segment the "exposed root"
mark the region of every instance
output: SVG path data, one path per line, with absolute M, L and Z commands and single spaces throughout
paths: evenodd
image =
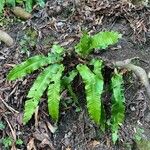
M 145 86 L 147 94 L 149 98 L 150 101 L 150 85 L 147 73 L 146 72 L 144 69 L 131 63 L 131 62 L 134 58 L 130 59 L 127 59 L 123 61 L 118 61 L 113 63 L 116 67 L 123 68 L 127 68 L 125 69 L 130 70 L 134 72 L 136 76 L 140 79 L 141 83 Z

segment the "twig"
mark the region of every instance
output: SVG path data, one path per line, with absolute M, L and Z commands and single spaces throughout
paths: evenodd
M 13 130 L 12 126 L 5 115 L 3 115 L 5 120 L 7 123 L 10 129 L 14 140 L 16 141 L 16 134 L 15 130 Z
M 7 108 L 13 113 L 16 112 L 14 113 L 19 113 L 19 112 L 15 110 L 15 109 L 11 107 L 0 97 L 0 99 Z

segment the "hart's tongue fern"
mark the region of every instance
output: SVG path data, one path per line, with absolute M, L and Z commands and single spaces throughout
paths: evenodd
M 66 89 L 70 95 L 76 103 L 78 99 L 76 95 L 73 91 L 71 84 L 75 79 L 75 77 L 79 74 L 83 81 L 85 88 L 86 99 L 88 112 L 91 119 L 104 131 L 106 122 L 105 111 L 103 104 L 102 98 L 102 94 L 104 89 L 104 80 L 102 75 L 103 61 L 96 59 L 92 59 L 88 63 L 86 59 L 86 64 L 82 64 L 78 61 L 78 65 L 71 70 L 67 68 L 64 67 L 63 62 L 64 56 L 66 56 L 67 51 L 59 45 L 53 45 L 51 52 L 47 57 L 42 55 L 38 55 L 30 58 L 18 65 L 13 68 L 9 73 L 7 77 L 10 80 L 14 80 L 18 78 L 21 78 L 28 74 L 33 72 L 36 70 L 41 68 L 41 72 L 36 79 L 33 84 L 28 93 L 26 102 L 25 103 L 25 107 L 23 121 L 25 125 L 29 120 L 30 120 L 36 109 L 39 103 L 44 92 L 47 90 L 48 102 L 48 108 L 49 114 L 53 120 L 53 121 L 57 123 L 59 118 L 59 107 L 61 96 L 61 92 Z M 93 52 L 94 49 L 106 49 L 109 45 L 116 44 L 121 35 L 116 32 L 111 31 L 111 32 L 105 31 L 107 32 L 101 32 L 95 35 L 91 36 L 86 33 L 84 33 L 79 43 L 75 47 L 75 51 L 81 59 L 87 58 L 89 54 Z M 115 142 L 118 137 L 118 131 L 119 125 L 123 122 L 124 116 L 124 98 L 122 88 L 122 84 L 123 80 L 121 74 L 115 73 L 111 80 L 112 92 L 113 90 L 112 110 L 111 125 L 113 141 Z M 71 64 L 73 63 L 69 61 L 67 65 Z M 43 67 L 47 67 L 44 70 Z

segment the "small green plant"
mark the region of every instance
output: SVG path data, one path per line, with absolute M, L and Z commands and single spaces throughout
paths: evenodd
M 53 121 L 57 123 L 59 118 L 59 106 L 61 98 L 61 92 L 65 89 L 67 89 L 70 95 L 77 104 L 78 98 L 74 92 L 71 85 L 77 75 L 80 75 L 83 81 L 85 88 L 85 92 L 88 112 L 91 119 L 100 127 L 103 132 L 105 129 L 106 119 L 105 110 L 102 99 L 102 95 L 104 88 L 104 81 L 102 73 L 104 65 L 103 60 L 94 58 L 89 55 L 94 51 L 94 49 L 104 50 L 110 45 L 116 44 L 121 37 L 119 33 L 111 31 L 111 32 L 105 31 L 107 32 L 101 32 L 92 36 L 88 35 L 87 33 L 83 33 L 79 43 L 75 46 L 75 50 L 76 54 L 72 51 L 71 57 L 73 55 L 79 61 L 73 65 L 72 69 L 68 68 L 69 64 L 73 64 L 73 62 L 68 62 L 68 65 L 64 63 L 66 58 L 70 57 L 70 51 L 66 50 L 59 45 L 53 45 L 51 51 L 47 56 L 39 55 L 32 57 L 28 59 L 22 63 L 16 66 L 9 72 L 8 77 L 9 80 L 14 80 L 23 77 L 28 74 L 36 70 L 41 68 L 41 72 L 36 79 L 29 91 L 27 95 L 27 99 L 25 105 L 23 121 L 25 125 L 31 118 L 34 113 L 36 108 L 39 104 L 41 98 L 44 92 L 47 91 L 48 103 L 48 108 L 49 114 L 53 120 Z M 124 112 L 124 100 L 122 84 L 122 75 L 115 71 L 112 75 L 112 88 L 113 92 L 112 109 L 112 115 L 111 120 L 113 140 L 115 142 L 118 137 L 118 133 L 119 125 L 123 124 Z
M 7 137 L 0 139 L 0 143 L 2 143 L 3 144 L 5 148 L 9 148 L 12 144 L 13 140 L 11 137 Z
M 0 15 L 2 13 L 5 6 L 6 5 L 7 6 L 14 7 L 18 4 L 26 5 L 25 6 L 26 11 L 31 12 L 34 4 L 36 4 L 42 7 L 46 6 L 45 5 L 45 1 L 43 0 L 1 0 L 0 3 Z
M 14 141 L 12 137 L 8 136 L 6 137 L 5 137 L 1 139 L 0 138 L 0 142 L 6 149 L 10 148 L 10 145 L 11 147 Z M 17 145 L 22 145 L 23 143 L 24 142 L 20 139 L 17 139 L 15 143 Z
M 0 144 L 1 144 L 6 148 L 4 149 L 8 149 L 11 145 L 12 147 L 12 145 L 14 142 L 13 138 L 11 136 L 7 136 L 0 139 Z M 23 142 L 19 137 L 17 140 L 16 138 L 15 144 L 18 145 L 22 145 L 23 143 Z M 5 129 L 5 125 L 1 120 L 0 122 L 0 130 L 4 130 Z
M 137 127 L 136 128 L 136 133 L 135 133 L 133 138 L 134 138 L 135 141 L 141 141 L 142 140 L 142 136 L 144 132 L 144 129 Z
M 5 125 L 1 120 L 0 122 L 0 130 L 1 130 L 5 129 Z
M 20 139 L 17 139 L 16 141 L 16 145 L 22 145 L 23 143 L 24 142 Z

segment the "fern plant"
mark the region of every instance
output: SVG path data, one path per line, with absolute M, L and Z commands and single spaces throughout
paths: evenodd
M 115 143 L 117 141 L 118 137 L 118 133 L 119 125 L 121 125 L 122 124 L 124 120 L 125 110 L 125 104 L 124 106 L 125 99 L 123 91 L 123 79 L 121 74 L 119 74 L 115 69 L 115 72 L 112 77 L 111 80 L 111 86 L 113 94 L 112 97 L 112 104 L 111 113 L 112 111 L 111 122 L 112 138 L 113 142 Z
M 106 123 L 105 111 L 102 99 L 102 95 L 104 88 L 104 81 L 102 73 L 104 64 L 103 60 L 92 58 L 88 56 L 96 49 L 102 50 L 107 48 L 110 45 L 116 44 L 121 37 L 119 33 L 111 31 L 111 32 L 105 31 L 107 32 L 101 32 L 92 36 L 91 36 L 84 32 L 79 42 L 75 47 L 75 57 L 77 57 L 85 60 L 84 63 L 78 62 L 78 64 L 74 66 L 72 70 L 68 69 L 63 63 L 68 55 L 68 51 L 63 48 L 59 45 L 53 45 L 50 53 L 46 56 L 40 55 L 34 56 L 28 59 L 20 64 L 15 66 L 9 73 L 7 77 L 10 80 L 14 80 L 18 78 L 21 78 L 34 71 L 41 68 L 42 72 L 38 75 L 28 93 L 26 102 L 25 103 L 24 114 L 23 119 L 24 125 L 30 120 L 36 109 L 44 92 L 47 91 L 48 103 L 48 110 L 49 114 L 53 120 L 57 123 L 59 119 L 59 106 L 61 98 L 61 92 L 66 88 L 76 103 L 78 99 L 72 88 L 71 84 L 76 76 L 80 75 L 83 81 L 85 88 L 86 99 L 87 105 L 87 109 L 90 117 L 97 125 L 101 127 L 104 132 Z M 112 78 L 113 99 L 112 104 L 112 134 L 117 133 L 119 125 L 123 122 L 124 108 L 122 100 L 124 102 L 123 96 L 118 96 L 123 94 L 121 86 L 119 83 L 121 83 L 121 79 L 120 75 L 116 74 Z M 119 112 L 117 110 L 119 106 Z M 46 67 L 45 69 L 42 67 Z

